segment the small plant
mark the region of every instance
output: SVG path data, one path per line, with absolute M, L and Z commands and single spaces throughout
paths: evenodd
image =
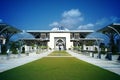
M 19 42 L 12 42 L 10 48 L 10 52 L 11 50 L 13 54 L 18 54 L 18 50 L 20 47 L 20 46 Z
M 22 53 L 25 53 L 25 47 L 22 47 Z
M 98 53 L 97 47 L 95 47 L 95 51 L 92 52 L 94 53 Z

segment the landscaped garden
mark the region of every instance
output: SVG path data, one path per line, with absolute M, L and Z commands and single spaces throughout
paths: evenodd
M 80 60 L 73 57 L 69 57 L 65 56 L 67 57 L 45 57 L 43 58 L 32 62 L 16 68 L 6 71 L 2 73 L 0 73 L 0 80 L 120 80 L 120 76 L 116 74 L 100 68 L 96 66 L 90 64 L 86 62 Z M 55 52 L 50 53 L 52 54 Z M 67 52 L 64 53 L 67 54 Z

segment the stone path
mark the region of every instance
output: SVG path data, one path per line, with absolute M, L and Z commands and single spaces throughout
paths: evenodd
M 68 53 L 75 57 L 79 59 L 87 62 L 94 65 L 98 66 L 102 68 L 113 72 L 119 75 L 120 75 L 120 62 L 115 61 L 111 61 L 98 59 L 88 56 L 87 56 L 80 54 L 70 51 L 67 51 Z
M 30 53 L 29 56 L 26 56 L 18 58 L 8 59 L 10 60 L 4 59 L 0 59 L 0 72 L 1 72 L 14 68 L 18 66 L 20 66 L 33 61 L 41 58 L 47 56 L 50 52 L 51 54 L 51 51 L 47 51 L 49 52 L 46 52 L 38 54 L 34 53 Z

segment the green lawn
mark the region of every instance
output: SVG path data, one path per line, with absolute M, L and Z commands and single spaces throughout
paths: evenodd
M 54 51 L 50 54 L 47 56 L 72 56 L 69 54 L 64 50 L 62 51 Z
M 77 59 L 73 57 L 46 57 L 41 59 L 40 59 L 27 64 L 10 70 L 6 71 L 2 73 L 0 73 L 0 80 L 120 80 L 120 76 L 108 71 L 87 63 L 83 61 Z

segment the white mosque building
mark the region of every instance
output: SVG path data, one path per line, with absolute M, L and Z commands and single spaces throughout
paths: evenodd
M 30 43 L 33 43 L 40 46 L 46 46 L 50 49 L 55 50 L 59 50 L 59 49 L 63 50 L 67 50 L 70 49 L 75 46 L 80 46 L 82 44 L 84 50 L 94 50 L 95 46 L 96 45 L 88 46 L 86 45 L 86 41 L 90 41 L 90 40 L 94 41 L 97 39 L 94 39 L 86 38 L 87 35 L 94 32 L 94 30 L 70 30 L 62 26 L 58 26 L 60 27 L 54 27 L 53 29 L 49 30 L 28 30 L 26 31 L 34 36 L 34 39 L 24 39 L 24 40 L 27 44 L 27 49 L 31 49 L 30 47 Z

